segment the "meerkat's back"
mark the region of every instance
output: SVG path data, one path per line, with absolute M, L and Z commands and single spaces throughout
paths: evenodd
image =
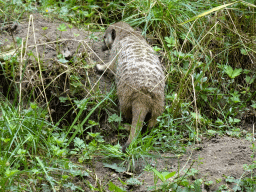
M 123 149 L 124 152 L 126 148 L 134 138 L 136 136 L 136 132 L 140 131 L 146 116 L 149 112 L 151 114 L 151 118 L 149 122 L 149 127 L 155 126 L 157 117 L 162 114 L 164 107 L 164 94 L 165 78 L 163 68 L 156 53 L 150 45 L 146 42 L 144 38 L 140 35 L 132 28 L 127 24 L 123 22 L 119 22 L 110 26 L 106 31 L 104 37 L 104 44 L 103 48 L 107 48 L 111 49 L 110 56 L 110 63 L 104 66 L 97 66 L 99 71 L 108 67 L 115 73 L 115 78 L 117 89 L 117 93 L 119 100 L 121 112 L 128 118 L 132 118 L 132 122 L 130 135 Z

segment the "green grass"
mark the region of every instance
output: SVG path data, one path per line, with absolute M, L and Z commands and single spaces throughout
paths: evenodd
M 194 144 L 202 135 L 210 137 L 216 134 L 222 135 L 226 134 L 236 137 L 241 137 L 242 132 L 238 127 L 243 119 L 253 119 L 252 112 L 256 110 L 255 63 L 255 5 L 244 2 L 230 2 L 225 4 L 221 1 L 146 1 L 96 1 L 59 1 L 47 0 L 37 4 L 33 1 L 0 1 L 0 10 L 1 28 L 12 22 L 20 22 L 29 14 L 36 10 L 46 17 L 52 18 L 56 17 L 77 27 L 85 28 L 89 23 L 93 30 L 102 29 L 108 24 L 123 20 L 135 27 L 139 27 L 145 37 L 154 36 L 158 41 L 154 48 L 161 54 L 164 60 L 166 72 L 166 108 L 163 114 L 158 119 L 158 126 L 137 138 L 129 147 L 126 154 L 121 153 L 121 147 L 119 143 L 113 145 L 105 140 L 113 135 L 121 141 L 125 139 L 126 133 L 115 103 L 117 99 L 114 91 L 104 94 L 97 92 L 93 96 L 85 98 L 81 94 L 83 86 L 82 78 L 76 70 L 81 63 L 86 63 L 82 58 L 78 58 L 73 64 L 71 69 L 65 72 L 70 82 L 72 95 L 68 97 L 56 97 L 68 107 L 63 116 L 54 123 L 51 119 L 51 112 L 44 104 L 46 100 L 34 98 L 33 91 L 41 86 L 40 81 L 28 96 L 22 95 L 18 82 L 19 55 L 14 57 L 7 56 L 7 49 L 1 47 L 0 90 L 9 85 L 8 93 L 0 96 L 0 189 L 4 191 L 58 191 L 58 189 L 67 189 L 83 191 L 83 187 L 79 186 L 72 182 L 77 178 L 81 179 L 91 191 L 104 191 L 108 189 L 114 191 L 124 191 L 125 186 L 137 186 L 142 184 L 136 178 L 126 181 L 120 180 L 120 187 L 109 181 L 107 186 L 100 182 L 95 185 L 85 178 L 90 176 L 97 181 L 97 175 L 83 167 L 82 163 L 90 163 L 100 157 L 106 160 L 120 160 L 122 168 L 111 165 L 114 170 L 121 170 L 134 171 L 138 159 L 156 158 L 157 154 L 170 151 L 178 155 L 184 153 L 185 147 Z M 161 172 L 148 164 L 144 169 L 154 175 L 155 182 L 151 189 L 161 191 L 167 191 L 171 189 L 177 191 L 188 190 L 200 191 L 200 184 L 211 185 L 211 182 L 200 179 L 190 182 L 188 178 L 197 171 L 189 168 L 184 176 L 177 176 L 178 173 Z M 252 175 L 238 180 L 229 177 L 229 182 L 237 183 L 237 191 L 251 191 L 255 190 L 256 179 L 253 173 L 255 162 L 245 168 Z M 100 121 L 111 127 L 113 133 L 101 131 Z M 22 44 L 17 38 L 11 49 Z M 68 30 L 64 26 L 60 24 L 59 31 Z M 76 162 L 70 161 L 71 156 L 75 158 Z M 173 178 L 172 182 L 167 182 L 168 178 Z M 68 122 L 68 117 L 72 117 L 72 121 Z M 61 54 L 58 59 L 64 59 Z M 157 180 L 163 182 L 158 185 Z M 225 190 L 224 186 L 218 190 Z M 248 138 L 252 136 L 247 134 Z

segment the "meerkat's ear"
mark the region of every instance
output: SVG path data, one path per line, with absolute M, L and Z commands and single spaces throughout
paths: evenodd
M 115 29 L 112 29 L 111 32 L 112 40 L 114 41 L 116 37 L 116 33 Z

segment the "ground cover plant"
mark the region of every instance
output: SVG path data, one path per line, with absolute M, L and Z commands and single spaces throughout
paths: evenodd
M 155 1 L 80 1 L 28 0 L 0 1 L 0 143 L 0 191 L 255 191 L 256 181 L 255 135 L 256 97 L 255 71 L 256 53 L 255 30 L 256 26 L 254 1 L 167 1 L 163 0 Z M 119 106 L 112 74 L 107 72 L 100 74 L 93 68 L 97 63 L 108 62 L 108 52 L 101 52 L 102 34 L 108 25 L 121 20 L 127 22 L 142 34 L 158 54 L 164 67 L 166 76 L 165 99 L 165 111 L 158 119 L 158 125 L 148 131 L 145 125 L 141 135 L 129 146 L 126 153 L 121 153 L 121 147 L 126 141 L 128 134 L 126 128 L 129 123 L 120 113 Z

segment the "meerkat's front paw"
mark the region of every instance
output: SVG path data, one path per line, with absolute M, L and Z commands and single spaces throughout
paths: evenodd
M 106 65 L 104 64 L 96 64 L 96 66 L 95 66 L 97 71 L 101 71 L 101 72 L 105 70 L 106 69 Z
M 131 129 L 131 125 L 127 124 L 125 124 L 124 127 L 127 131 L 130 131 Z

